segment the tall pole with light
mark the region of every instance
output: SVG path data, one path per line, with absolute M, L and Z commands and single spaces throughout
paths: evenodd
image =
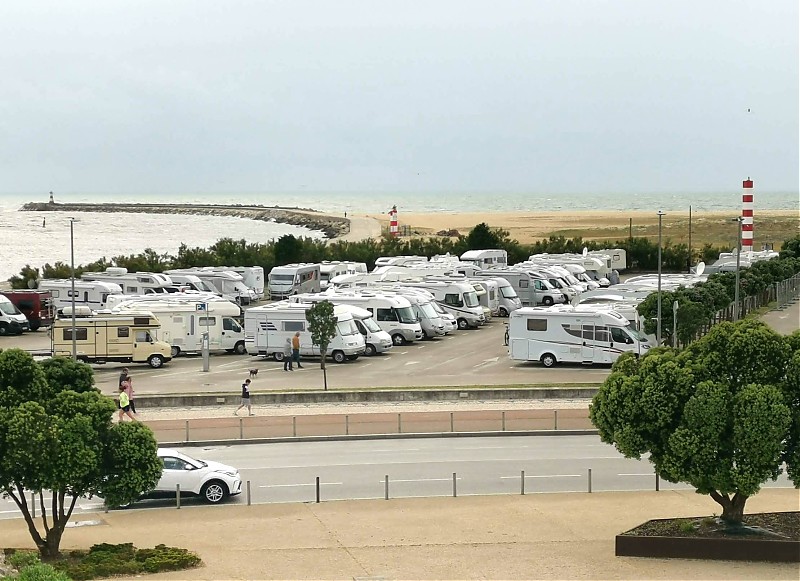
M 677 324 L 677 315 L 679 307 L 679 304 L 677 300 L 675 300 L 672 305 L 673 311 L 673 339 L 672 343 L 673 348 L 677 349 L 678 345 Z
M 72 346 L 72 360 L 77 361 L 76 331 L 75 280 L 74 251 L 74 218 L 69 218 L 70 222 L 70 251 L 71 257 L 70 261 L 71 277 L 71 312 L 72 326 L 71 330 Z
M 661 340 L 662 336 L 661 331 L 662 314 L 661 295 L 662 269 L 662 218 L 665 214 L 662 210 L 658 210 L 658 266 L 657 289 L 657 332 L 656 336 L 657 342 L 657 346 L 661 346 Z
M 738 321 L 740 317 L 740 259 L 742 248 L 743 217 L 740 216 L 734 219 L 738 224 L 737 248 L 736 257 L 735 280 L 734 316 L 734 321 Z

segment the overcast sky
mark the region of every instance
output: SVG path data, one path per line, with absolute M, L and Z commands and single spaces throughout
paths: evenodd
M 0 6 L 0 194 L 47 191 L 108 193 L 354 191 L 496 191 L 500 192 L 717 191 L 735 189 L 750 174 L 762 190 L 798 191 L 798 0 L 551 0 L 503 1 L 258 0 L 8 1 Z

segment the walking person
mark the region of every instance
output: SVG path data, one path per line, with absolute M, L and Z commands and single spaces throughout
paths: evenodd
M 132 415 L 131 410 L 130 402 L 127 394 L 124 387 L 121 384 L 119 387 L 119 422 L 123 422 L 126 415 L 134 422 L 138 422 L 138 420 Z
M 137 414 L 135 406 L 134 397 L 134 391 L 132 387 L 132 379 L 128 372 L 128 368 L 123 368 L 119 378 L 119 386 L 124 388 L 129 400 L 131 411 L 133 414 Z
M 250 387 L 251 381 L 248 377 L 242 385 L 241 400 L 239 407 L 234 411 L 234 415 L 238 416 L 238 411 L 243 408 L 247 408 L 249 416 L 253 416 L 255 415 L 252 411 L 251 404 L 250 391 Z
M 293 347 L 292 343 L 291 338 L 287 338 L 284 346 L 283 353 L 284 357 L 283 362 L 283 371 L 293 371 L 292 361 L 293 355 Z
M 299 331 L 295 333 L 292 339 L 292 356 L 295 364 L 298 369 L 304 368 L 300 364 L 300 333 Z

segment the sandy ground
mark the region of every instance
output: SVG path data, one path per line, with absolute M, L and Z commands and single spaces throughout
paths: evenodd
M 442 230 L 455 230 L 466 235 L 475 225 L 484 222 L 493 228 L 501 228 L 509 231 L 511 237 L 522 243 L 529 243 L 546 237 L 552 233 L 565 232 L 566 237 L 572 237 L 576 231 L 590 233 L 586 238 L 612 236 L 618 235 L 621 231 L 627 234 L 630 225 L 634 236 L 653 236 L 657 230 L 658 218 L 655 212 L 580 211 L 572 212 L 541 212 L 467 213 L 402 213 L 398 215 L 401 228 L 407 226 L 416 234 L 434 234 Z M 788 210 L 774 211 L 762 210 L 756 214 L 756 232 L 764 237 L 767 233 L 759 230 L 759 220 L 766 224 L 768 219 L 790 224 L 795 221 L 794 232 L 800 232 L 800 212 Z M 724 223 L 734 217 L 736 213 L 718 212 L 694 212 L 692 218 L 694 232 L 700 239 L 706 224 L 712 223 L 725 228 Z M 688 211 L 683 213 L 669 212 L 662 218 L 662 235 L 675 237 L 674 232 L 688 230 Z M 382 214 L 368 214 L 364 216 L 377 221 L 385 228 L 389 223 L 389 216 Z M 735 239 L 735 228 L 729 228 Z

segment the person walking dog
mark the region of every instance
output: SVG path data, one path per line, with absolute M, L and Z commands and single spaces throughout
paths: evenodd
M 294 355 L 292 345 L 292 340 L 288 337 L 286 337 L 286 343 L 283 344 L 283 371 L 294 371 L 292 368 L 292 356 Z
M 300 333 L 299 331 L 295 333 L 292 339 L 292 356 L 295 364 L 298 369 L 304 368 L 300 364 Z
M 249 416 L 253 416 L 255 415 L 252 411 L 251 405 L 250 388 L 251 381 L 248 377 L 242 385 L 241 400 L 239 407 L 234 411 L 234 415 L 238 416 L 238 411 L 246 406 Z

